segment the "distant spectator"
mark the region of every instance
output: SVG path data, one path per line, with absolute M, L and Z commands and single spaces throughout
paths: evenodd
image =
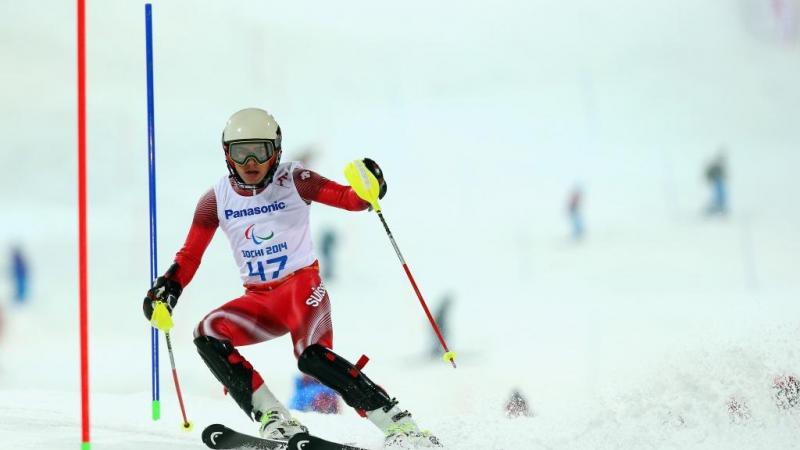
M 27 259 L 19 246 L 13 246 L 11 254 L 11 273 L 12 283 L 14 288 L 13 295 L 14 302 L 21 304 L 27 300 L 29 293 L 29 265 Z
M 726 152 L 722 147 L 717 156 L 710 161 L 706 168 L 705 177 L 711 187 L 712 191 L 711 201 L 706 210 L 707 214 L 712 215 L 722 215 L 727 214 L 728 210 L 727 176 L 726 159 Z
M 454 296 L 450 293 L 446 293 L 439 304 L 433 314 L 434 320 L 439 328 L 441 334 L 446 343 L 449 339 L 450 323 L 450 311 L 454 302 Z M 436 334 L 431 332 L 430 355 L 434 360 L 442 357 L 444 351 L 440 342 Z
M 306 168 L 312 168 L 313 162 L 318 157 L 319 153 L 318 148 L 314 145 L 309 145 L 304 148 L 297 154 L 296 159 L 298 161 Z
M 336 252 L 338 238 L 335 230 L 331 228 L 326 228 L 322 233 L 319 244 L 320 252 L 320 265 L 322 273 L 322 277 L 327 281 L 332 281 L 335 277 L 336 272 L 335 267 L 335 250 Z
M 571 225 L 573 239 L 577 241 L 582 239 L 585 233 L 582 208 L 583 204 L 583 192 L 580 186 L 575 186 L 570 193 L 567 207 L 568 215 Z

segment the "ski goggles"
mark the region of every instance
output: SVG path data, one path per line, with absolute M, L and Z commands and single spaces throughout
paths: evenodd
M 266 141 L 250 141 L 230 143 L 228 151 L 229 157 L 236 163 L 241 165 L 245 164 L 248 159 L 253 158 L 259 164 L 265 164 L 275 153 L 275 147 L 272 141 L 264 140 Z

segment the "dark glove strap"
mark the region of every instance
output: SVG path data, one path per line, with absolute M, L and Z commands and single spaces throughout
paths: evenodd
M 181 294 L 183 288 L 179 282 L 171 278 L 174 273 L 179 269 L 179 265 L 177 263 L 173 263 L 165 273 L 163 276 L 157 278 L 151 291 L 163 287 L 165 296 L 162 300 L 167 300 L 168 296 L 173 296 L 176 300 Z
M 384 178 L 382 170 L 376 162 L 370 158 L 364 158 L 363 162 L 366 168 L 375 176 L 378 181 L 380 186 L 379 199 L 382 199 L 386 195 L 387 189 L 387 184 Z
M 165 302 L 170 312 L 174 309 L 181 294 L 183 288 L 179 282 L 170 278 L 179 268 L 178 263 L 173 263 L 163 276 L 158 277 L 155 281 L 153 285 L 148 291 L 143 303 L 143 311 L 146 318 L 150 321 L 153 311 L 153 301 L 160 300 Z M 163 292 L 159 298 L 156 297 L 156 291 L 163 288 Z

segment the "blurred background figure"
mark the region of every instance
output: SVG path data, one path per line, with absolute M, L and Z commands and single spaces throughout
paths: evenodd
M 583 202 L 583 189 L 578 185 L 574 186 L 569 195 L 567 207 L 568 215 L 571 226 L 572 237 L 575 241 L 579 241 L 583 238 L 585 232 L 582 208 Z
M 800 13 L 799 15 L 796 2 L 789 0 L 770 0 L 770 3 L 774 19 L 775 27 L 779 38 L 787 42 L 791 41 L 797 36 Z
M 776 376 L 773 381 L 774 397 L 776 405 L 782 410 L 786 410 L 800 406 L 800 381 L 797 376 L 792 374 Z
M 331 228 L 325 228 L 322 232 L 319 243 L 319 254 L 322 277 L 325 282 L 329 282 L 334 281 L 336 272 L 335 267 L 335 253 L 337 248 L 338 236 L 335 229 Z
M 303 166 L 303 167 L 311 169 L 315 159 L 317 159 L 319 152 L 315 145 L 308 145 L 301 150 L 296 153 L 293 159 L 299 161 Z
M 10 272 L 13 289 L 12 299 L 15 304 L 22 304 L 26 302 L 29 296 L 29 263 L 22 250 L 21 246 L 16 245 L 11 248 L 11 268 Z
M 316 379 L 302 373 L 295 378 L 295 388 L 293 397 L 290 401 L 289 408 L 292 409 L 305 412 L 316 412 L 326 414 L 339 414 L 339 403 L 337 394 L 329 388 L 323 385 Z
M 744 423 L 752 418 L 752 414 L 749 406 L 744 400 L 736 396 L 732 396 L 728 399 L 727 404 L 728 412 L 731 423 Z
M 705 177 L 711 188 L 711 200 L 709 205 L 706 210 L 707 214 L 712 215 L 726 215 L 728 211 L 727 178 L 726 155 L 725 147 L 721 147 L 718 153 L 709 163 L 706 168 Z
M 792 44 L 796 42 L 800 31 L 800 11 L 799 7 L 800 3 L 796 0 L 744 0 L 743 4 L 745 8 L 746 22 L 755 35 L 765 40 L 780 42 L 786 44 Z
M 4 317 L 3 306 L 1 302 L 0 304 L 0 343 L 1 343 L 3 339 L 4 329 Z
M 322 279 L 326 282 L 330 282 L 334 280 L 336 275 L 335 259 L 335 254 L 338 243 L 338 235 L 335 229 L 331 227 L 324 227 L 319 238 L 319 255 Z M 318 146 L 314 144 L 309 144 L 296 151 L 292 159 L 301 162 L 303 167 L 311 169 L 316 159 L 317 160 L 321 153 Z
M 526 417 L 530 417 L 534 415 L 528 404 L 527 400 L 518 389 L 514 389 L 504 408 L 507 418 Z
M 444 340 L 451 346 L 449 333 L 450 329 L 449 324 L 450 311 L 454 302 L 454 297 L 452 293 L 446 293 L 433 312 L 434 319 L 438 326 Z M 429 349 L 429 355 L 431 359 L 437 360 L 441 358 L 444 352 L 441 343 L 433 330 L 431 330 L 431 341 Z

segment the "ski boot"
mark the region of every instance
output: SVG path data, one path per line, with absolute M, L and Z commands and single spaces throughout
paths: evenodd
M 277 410 L 270 410 L 262 413 L 257 419 L 260 423 L 259 433 L 261 437 L 265 439 L 284 440 L 288 441 L 295 434 L 308 431 L 308 429 L 295 419 Z
M 384 447 L 394 449 L 410 449 L 443 447 L 438 439 L 426 430 L 422 432 L 413 419 L 408 411 L 402 410 L 398 407 L 396 399 L 392 399 L 389 405 L 366 413 L 369 420 L 385 432 L 385 436 Z

